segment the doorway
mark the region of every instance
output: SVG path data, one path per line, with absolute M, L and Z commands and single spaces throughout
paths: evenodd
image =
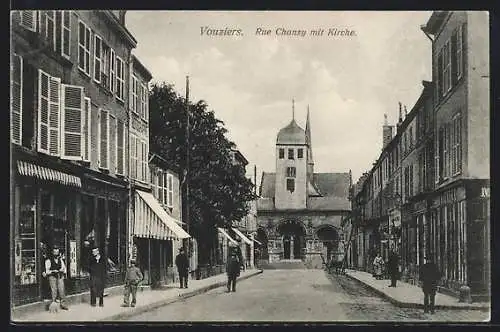
M 289 235 L 285 235 L 283 239 L 284 258 L 285 259 L 291 259 L 291 246 L 290 237 Z
M 301 223 L 297 221 L 293 220 L 288 220 L 281 223 L 278 227 L 278 232 L 282 235 L 283 239 L 283 259 L 302 259 L 302 253 L 305 242 L 304 240 L 305 236 L 305 230 Z

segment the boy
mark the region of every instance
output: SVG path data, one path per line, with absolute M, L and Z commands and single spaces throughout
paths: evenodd
M 125 277 L 125 285 L 124 302 L 121 307 L 129 307 L 129 300 L 131 294 L 132 296 L 131 307 L 135 307 L 136 303 L 136 296 L 138 285 L 143 279 L 143 275 L 139 268 L 135 265 L 135 260 L 131 259 L 130 264 Z

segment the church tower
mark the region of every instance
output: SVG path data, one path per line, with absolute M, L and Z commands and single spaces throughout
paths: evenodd
M 275 208 L 278 209 L 305 209 L 307 198 L 307 187 L 308 177 L 307 172 L 308 156 L 309 152 L 307 144 L 306 133 L 296 122 L 294 116 L 294 101 L 292 101 L 292 113 L 293 111 L 292 121 L 285 127 L 280 130 L 277 136 L 276 149 Z
M 312 177 L 314 173 L 314 163 L 312 151 L 311 129 L 310 122 L 309 106 L 308 104 L 307 111 L 306 127 L 305 129 L 307 149 L 307 172 L 309 177 Z

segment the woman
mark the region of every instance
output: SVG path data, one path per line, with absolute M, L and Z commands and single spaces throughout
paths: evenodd
M 377 253 L 377 255 L 374 260 L 373 262 L 374 270 L 374 274 L 375 278 L 379 280 L 382 279 L 383 271 L 383 267 L 384 263 L 383 258 L 382 258 L 380 253 Z

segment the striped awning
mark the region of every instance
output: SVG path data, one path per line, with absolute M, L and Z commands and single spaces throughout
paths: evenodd
M 135 201 L 134 220 L 133 235 L 142 238 L 149 238 L 163 240 L 178 240 L 188 238 L 191 236 L 186 232 L 176 223 L 176 219 L 171 216 L 161 207 L 160 203 L 156 200 L 152 194 L 138 190 L 136 190 Z
M 33 164 L 28 162 L 22 161 L 18 161 L 17 164 L 19 175 L 33 177 L 43 180 L 57 182 L 66 185 L 70 186 L 81 187 L 81 180 L 79 177 L 59 171 L 44 167 Z
M 218 231 L 232 243 L 234 244 L 238 244 L 238 242 L 231 237 L 223 228 L 218 228 Z
M 249 239 L 241 232 L 236 228 L 232 228 L 232 229 L 243 241 L 249 245 L 253 244 L 251 243 L 253 242 Z

